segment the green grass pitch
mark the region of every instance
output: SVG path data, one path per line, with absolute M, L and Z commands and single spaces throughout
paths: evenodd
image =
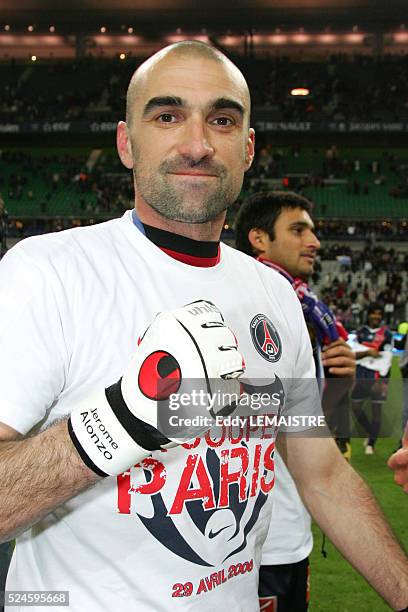
M 362 438 L 354 438 L 352 444 L 352 464 L 370 486 L 401 544 L 408 550 L 408 496 L 393 481 L 392 472 L 386 467 L 386 461 L 397 445 L 399 430 L 399 417 L 401 409 L 401 385 L 397 361 L 394 360 L 391 381 L 387 401 L 383 408 L 384 419 L 386 423 L 387 436 L 378 440 L 375 455 L 367 457 L 364 453 Z M 315 545 L 311 558 L 311 585 L 310 612 L 382 612 L 390 609 L 342 557 L 330 542 L 326 540 L 327 559 L 321 555 L 322 533 L 314 524 L 313 529 Z M 387 572 L 388 560 L 384 558 L 384 571 Z

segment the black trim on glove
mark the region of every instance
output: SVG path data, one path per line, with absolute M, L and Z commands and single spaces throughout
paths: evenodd
M 98 475 L 102 477 L 106 477 L 110 475 L 107 474 L 98 468 L 89 457 L 85 452 L 78 440 L 72 427 L 71 420 L 70 418 L 68 421 L 68 430 L 71 440 L 82 460 L 85 464 L 88 467 Z
M 121 389 L 121 378 L 119 381 L 106 389 L 105 392 L 107 400 L 112 410 L 119 422 L 129 435 L 139 446 L 148 451 L 152 451 L 159 450 L 162 446 L 172 442 L 154 427 L 141 420 L 131 413 L 124 400 Z

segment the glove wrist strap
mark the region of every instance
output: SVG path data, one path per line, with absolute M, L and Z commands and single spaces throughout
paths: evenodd
M 125 426 L 121 421 L 122 414 L 125 410 L 129 412 L 126 405 L 119 405 L 123 400 L 121 395 L 120 381 L 107 390 L 100 390 L 96 392 L 83 402 L 74 408 L 68 422 L 68 430 L 72 441 L 79 454 L 86 465 L 100 476 L 118 475 L 148 456 L 152 451 L 160 447 L 158 440 L 152 441 L 150 438 L 149 448 L 144 448 L 143 444 L 148 441 L 148 433 L 145 428 L 154 429 L 136 418 L 135 431 L 130 435 L 127 429 L 128 423 L 125 418 Z M 136 435 L 139 441 L 135 440 Z

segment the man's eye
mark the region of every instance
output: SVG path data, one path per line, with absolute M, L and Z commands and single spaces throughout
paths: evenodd
M 159 122 L 164 123 L 172 123 L 176 119 L 174 115 L 169 113 L 163 113 L 157 118 Z
M 230 118 L 226 117 L 218 117 L 213 120 L 213 122 L 214 124 L 219 126 L 226 127 L 233 125 L 233 121 Z

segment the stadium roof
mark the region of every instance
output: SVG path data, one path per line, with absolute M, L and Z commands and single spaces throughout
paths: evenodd
M 230 0 L 222 4 L 216 0 L 70 0 L 69 4 L 60 0 L 14 0 L 0 0 L 0 21 L 24 25 L 31 19 L 39 26 L 49 24 L 50 20 L 59 24 L 65 24 L 65 28 L 98 26 L 102 23 L 119 26 L 132 20 L 139 28 L 161 30 L 176 27 L 194 26 L 199 27 L 254 27 L 262 29 L 280 26 L 320 28 L 330 25 L 334 28 L 345 28 L 356 24 L 360 27 L 373 30 L 393 27 L 405 22 L 407 15 L 407 0 Z

